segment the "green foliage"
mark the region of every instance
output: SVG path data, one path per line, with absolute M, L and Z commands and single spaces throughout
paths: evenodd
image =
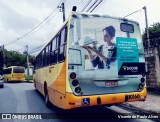
M 3 53 L 1 49 L 0 52 L 0 74 L 3 69 Z
M 33 75 L 29 75 L 31 76 L 26 76 L 26 78 L 24 79 L 29 80 L 33 80 Z
M 27 67 L 27 62 L 26 64 L 27 59 L 26 55 L 20 53 L 15 51 L 9 51 L 5 50 L 5 61 L 6 67 L 13 66 L 22 66 Z M 33 60 L 34 57 L 33 56 L 29 56 L 29 59 L 32 60 Z
M 156 23 L 155 23 L 150 27 L 149 28 L 149 39 L 152 39 L 160 37 L 160 23 L 158 22 Z M 146 41 L 147 39 L 146 32 L 146 30 L 142 36 L 143 37 L 143 41 Z

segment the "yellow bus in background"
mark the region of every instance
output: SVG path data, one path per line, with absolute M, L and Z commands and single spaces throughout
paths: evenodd
M 5 68 L 3 71 L 3 80 L 6 81 L 24 81 L 25 79 L 25 67 L 19 66 L 10 66 L 12 67 Z
M 50 102 L 54 105 L 60 108 L 65 109 L 69 109 L 88 106 L 109 105 L 126 102 L 141 101 L 145 101 L 147 94 L 146 87 L 145 66 L 145 62 L 144 53 L 141 35 L 139 25 L 137 22 L 123 18 L 113 17 L 104 15 L 94 14 L 88 14 L 73 12 L 69 17 L 69 18 L 53 37 L 49 42 L 41 51 L 36 57 L 36 68 L 34 78 L 34 86 L 40 93 L 44 95 L 46 104 L 48 107 Z M 105 38 L 112 39 L 112 42 L 105 46 L 104 44 L 107 40 Z M 104 37 L 106 41 L 104 43 Z

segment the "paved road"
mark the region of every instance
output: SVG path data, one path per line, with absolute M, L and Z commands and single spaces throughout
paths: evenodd
M 113 106 L 109 108 L 96 108 L 98 107 L 85 108 L 77 109 L 69 111 L 64 111 L 53 106 L 50 109 L 45 106 L 43 97 L 40 93 L 36 91 L 32 83 L 4 83 L 4 88 L 0 88 L 0 113 L 47 113 L 52 114 L 52 115 L 54 119 L 40 120 L 23 120 L 25 122 L 34 122 L 32 121 L 41 122 L 67 122 L 74 121 L 72 122 L 78 121 L 80 122 L 85 120 L 90 121 L 87 117 L 86 115 L 90 115 L 89 116 L 94 118 L 92 121 L 97 122 L 103 121 L 106 122 L 107 119 L 112 116 L 116 114 L 116 119 L 112 118 L 111 118 L 113 122 L 115 121 L 132 122 L 144 122 L 142 121 L 148 122 L 152 122 L 151 120 L 147 119 L 118 119 L 118 115 L 130 114 L 130 112 L 117 107 Z M 21 122 L 22 120 L 0 120 L 0 122 Z M 72 118 L 72 119 L 69 117 L 75 117 L 74 119 Z M 65 118 L 68 117 L 70 118 Z

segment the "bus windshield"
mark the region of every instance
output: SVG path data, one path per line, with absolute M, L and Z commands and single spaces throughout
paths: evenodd
M 24 73 L 25 72 L 24 68 L 20 67 L 14 67 L 13 72 L 14 73 Z
M 83 14 L 79 15 L 72 15 L 70 26 L 70 35 L 68 57 L 68 64 L 69 74 L 73 72 L 77 73 L 77 79 L 81 85 L 81 89 L 84 95 L 96 94 L 107 93 L 113 93 L 126 92 L 137 91 L 139 84 L 140 78 L 143 72 L 145 72 L 143 49 L 142 40 L 138 22 L 131 21 L 124 19 L 105 16 L 87 15 Z M 75 87 L 71 84 L 71 88 L 75 91 Z M 81 95 L 76 93 L 75 93 L 77 95 Z

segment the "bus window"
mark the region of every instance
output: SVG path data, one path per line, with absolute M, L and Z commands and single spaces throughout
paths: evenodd
M 46 51 L 46 65 L 49 65 L 50 59 L 50 48 L 51 44 L 49 44 L 48 46 L 47 44 Z
M 55 38 L 52 40 L 52 44 L 51 42 L 52 46 L 50 58 L 50 62 L 51 64 L 55 64 L 57 61 L 57 55 L 56 51 L 57 47 L 57 38 Z
M 120 25 L 121 31 L 125 32 L 134 33 L 134 28 L 132 24 L 125 23 L 121 23 Z
M 24 73 L 25 72 L 24 68 L 18 67 L 14 67 L 13 72 L 14 73 Z
M 43 57 L 43 66 L 47 65 L 46 64 L 46 47 L 43 51 L 42 55 Z
M 6 69 L 5 75 L 6 74 L 11 74 L 12 70 L 13 69 L 10 68 Z
M 67 37 L 66 39 L 67 28 L 64 28 L 61 33 L 61 42 L 60 43 L 61 45 L 59 49 L 58 60 L 60 62 L 64 61 L 65 57 L 66 49 L 66 41 Z
M 43 65 L 43 56 L 41 52 L 40 55 L 39 59 L 40 61 L 39 63 L 40 69 Z

